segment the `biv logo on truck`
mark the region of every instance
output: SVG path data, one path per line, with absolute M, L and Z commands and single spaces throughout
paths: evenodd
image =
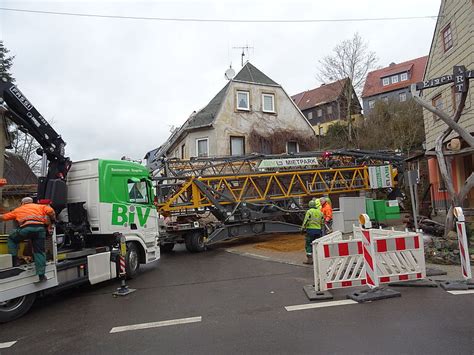
M 138 222 L 141 227 L 146 227 L 146 224 L 151 211 L 151 208 L 139 206 L 120 204 L 114 203 L 112 207 L 112 225 L 117 225 L 122 226 L 127 223 L 130 224 Z

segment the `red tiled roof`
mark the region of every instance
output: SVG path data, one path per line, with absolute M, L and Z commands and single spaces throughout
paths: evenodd
M 335 82 L 329 84 L 323 85 L 315 89 L 296 94 L 291 97 L 296 104 L 302 111 L 325 103 L 332 102 L 338 99 L 342 92 L 344 88 L 346 79 L 342 79 Z
M 368 97 L 400 89 L 408 86 L 412 84 L 423 80 L 424 71 L 429 56 L 422 57 L 376 70 L 368 73 L 362 94 L 362 98 Z M 410 71 L 410 76 L 409 80 L 383 86 L 382 83 L 382 78 L 399 73 L 406 72 Z

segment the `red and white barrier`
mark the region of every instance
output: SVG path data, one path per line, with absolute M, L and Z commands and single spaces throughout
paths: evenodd
M 466 230 L 464 214 L 461 207 L 456 207 L 454 210 L 455 217 L 457 218 L 456 227 L 458 238 L 458 242 L 460 254 L 462 274 L 465 280 L 470 280 L 472 277 L 472 273 L 470 263 L 470 258 L 468 246 L 468 242 Z
M 348 240 L 342 240 L 341 232 L 334 232 L 321 239 L 313 241 L 314 269 L 314 283 L 316 291 L 324 291 L 332 289 L 367 285 L 372 288 L 376 288 L 383 283 L 422 279 L 426 278 L 426 271 L 422 238 L 418 233 L 374 229 L 370 228 L 370 224 L 366 224 L 367 228 L 361 228 Z
M 126 274 L 126 264 L 125 257 L 121 255 L 119 257 L 120 276 L 122 276 Z

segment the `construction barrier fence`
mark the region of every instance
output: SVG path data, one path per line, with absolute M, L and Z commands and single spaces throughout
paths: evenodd
M 426 270 L 422 238 L 418 233 L 378 229 L 354 227 L 354 234 L 344 239 L 342 232 L 337 231 L 330 234 L 313 242 L 314 278 L 314 283 L 316 291 L 325 291 L 333 289 L 367 285 L 371 287 L 377 287 L 381 284 L 401 281 L 416 280 L 426 278 Z

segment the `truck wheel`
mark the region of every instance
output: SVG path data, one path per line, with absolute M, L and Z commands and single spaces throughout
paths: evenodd
M 9 300 L 8 301 L 0 302 L 0 323 L 5 323 L 11 321 L 20 317 L 27 313 L 32 306 L 36 298 L 36 294 L 34 293 Z
M 185 244 L 188 251 L 193 252 L 201 252 L 205 250 L 206 244 L 205 246 L 204 232 L 202 231 L 196 231 L 191 233 L 190 233 L 186 236 L 185 240 Z
M 126 243 L 127 249 L 126 260 L 126 275 L 128 279 L 132 279 L 138 275 L 140 265 L 139 260 L 139 252 L 135 242 L 128 242 Z
M 165 243 L 161 245 L 160 246 L 160 252 L 163 253 L 168 253 L 172 251 L 175 245 L 175 243 Z

